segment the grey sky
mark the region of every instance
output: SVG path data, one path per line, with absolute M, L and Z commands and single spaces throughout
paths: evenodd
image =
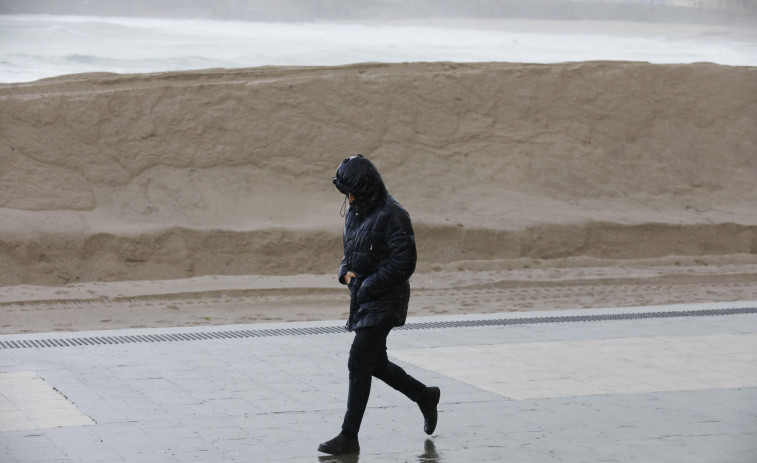
M 479 0 L 219 0 L 0 0 L 0 14 L 59 14 L 186 18 L 239 19 L 262 21 L 305 21 L 386 20 L 436 18 L 499 18 L 619 20 L 704 23 L 757 21 L 757 0 Z

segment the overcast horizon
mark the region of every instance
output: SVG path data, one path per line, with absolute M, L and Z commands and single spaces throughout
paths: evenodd
M 499 0 L 280 0 L 273 2 L 262 0 L 131 0 L 127 2 L 120 0 L 71 0 L 64 2 L 57 0 L 0 0 L 0 14 L 58 14 L 108 16 L 214 19 L 232 19 L 262 21 L 391 20 L 430 18 L 541 19 L 602 20 L 643 21 L 681 23 L 736 23 L 757 21 L 757 0 Z

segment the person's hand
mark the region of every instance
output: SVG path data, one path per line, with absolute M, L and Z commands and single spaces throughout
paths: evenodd
M 346 284 L 349 285 L 352 279 L 357 277 L 357 276 L 354 272 L 350 271 L 349 271 L 345 274 L 344 279 Z

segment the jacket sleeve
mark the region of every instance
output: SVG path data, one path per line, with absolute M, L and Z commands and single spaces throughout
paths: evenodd
M 358 302 L 362 302 L 376 298 L 410 278 L 415 269 L 417 258 L 415 240 L 409 215 L 403 210 L 393 211 L 389 219 L 387 240 L 388 256 L 374 273 L 366 277 L 357 295 Z
M 343 257 L 341 261 L 339 270 L 338 275 L 338 279 L 341 284 L 346 284 L 345 277 L 346 273 L 351 269 L 347 268 L 346 261 L 346 257 Z
M 343 246 L 345 254 L 340 261 L 340 265 L 338 273 L 338 281 L 342 284 L 346 284 L 345 277 L 346 273 L 351 270 L 347 265 L 347 256 L 346 258 L 347 250 L 347 228 L 348 220 L 351 220 L 351 216 L 349 214 L 345 222 L 345 227 L 342 238 Z

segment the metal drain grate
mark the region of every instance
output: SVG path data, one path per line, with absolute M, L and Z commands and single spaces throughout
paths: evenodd
M 135 343 L 207 340 L 264 337 L 346 333 L 345 328 L 338 326 L 294 328 L 204 332 L 188 332 L 182 333 L 110 336 L 91 336 L 45 339 L 11 340 L 0 340 L 0 349 L 70 347 Z M 670 318 L 757 314 L 757 307 L 750 308 L 734 308 L 681 311 L 606 314 L 571 316 L 537 317 L 522 318 L 429 322 L 411 323 L 395 329 L 407 330 L 478 327 L 556 323 L 628 320 Z

